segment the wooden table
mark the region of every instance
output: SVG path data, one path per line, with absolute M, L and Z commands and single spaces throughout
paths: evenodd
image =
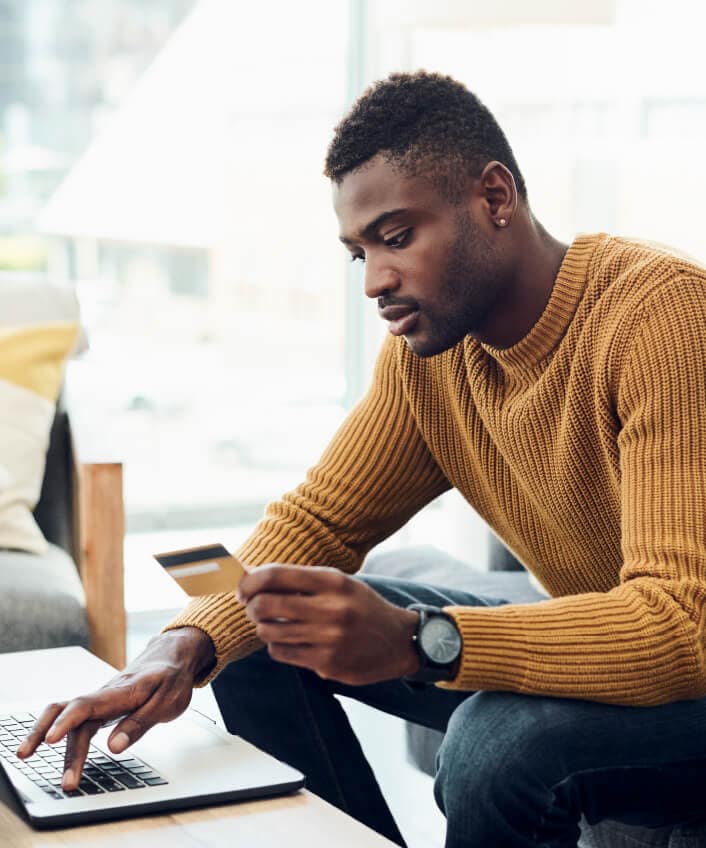
M 31 846 L 81 846 L 148 845 L 152 848 L 199 848 L 233 846 L 248 848 L 329 848 L 334 845 L 338 848 L 380 848 L 394 844 L 305 790 L 289 796 L 245 802 L 52 831 L 36 831 L 0 802 L 0 844 L 5 848 L 27 848 Z M 104 683 L 112 673 L 112 669 L 82 648 L 70 647 L 0 655 L 0 702 L 62 700 L 94 689 Z

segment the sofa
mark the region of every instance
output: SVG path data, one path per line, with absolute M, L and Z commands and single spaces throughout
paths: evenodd
M 60 389 L 67 359 L 78 348 L 56 347 L 56 332 L 78 324 L 78 305 L 74 291 L 36 278 L 0 277 L 0 532 L 0 653 L 79 644 L 119 668 L 125 664 L 125 616 L 123 588 L 123 548 L 124 524 L 121 463 L 85 455 L 86 439 L 77 438 Z
M 703 821 L 686 823 L 675 827 L 651 828 L 628 825 L 612 821 L 605 821 L 592 826 L 582 821 L 579 848 L 704 848 L 706 844 L 706 797 L 705 793 Z M 398 551 L 380 553 L 372 552 L 367 558 L 363 569 L 365 573 L 385 575 L 455 588 L 469 588 L 469 572 L 470 566 L 430 546 L 421 546 Z M 502 544 L 496 537 L 492 536 L 489 543 L 489 559 L 485 569 L 472 571 L 472 591 L 480 595 L 503 598 L 516 603 L 530 603 L 546 597 L 530 580 L 528 572 Z M 435 774 L 435 757 L 443 736 L 437 731 L 409 723 L 406 726 L 408 760 L 413 765 L 431 776 Z

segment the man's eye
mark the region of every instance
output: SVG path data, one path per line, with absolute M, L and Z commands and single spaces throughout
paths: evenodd
M 411 233 L 411 227 L 384 240 L 385 247 L 400 248 L 405 244 Z

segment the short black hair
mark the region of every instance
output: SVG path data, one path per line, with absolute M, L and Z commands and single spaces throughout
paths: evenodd
M 505 165 L 513 175 L 519 195 L 527 202 L 526 185 L 506 137 L 489 109 L 461 83 L 448 76 L 421 70 L 413 73 L 395 73 L 371 85 L 357 100 L 335 129 L 326 156 L 324 174 L 338 184 L 345 176 L 379 154 L 409 175 L 427 176 L 448 199 L 458 202 L 469 177 L 478 177 L 488 162 L 496 160 Z

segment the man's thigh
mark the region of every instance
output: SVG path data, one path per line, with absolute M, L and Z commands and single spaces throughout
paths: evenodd
M 553 799 L 557 811 L 584 817 L 591 824 L 607 820 L 655 828 L 683 822 L 706 814 L 706 700 L 686 701 L 654 707 L 631 707 L 503 692 L 479 692 L 461 702 L 450 718 L 438 759 L 439 769 L 436 781 L 453 783 L 464 796 L 471 796 L 492 784 L 500 792 Z

